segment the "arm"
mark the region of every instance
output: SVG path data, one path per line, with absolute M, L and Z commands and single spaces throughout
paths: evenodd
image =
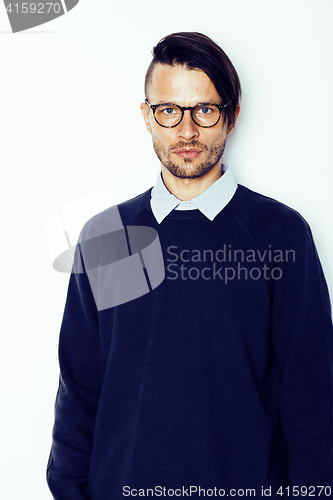
M 70 279 L 68 293 L 60 335 L 59 348 L 60 380 L 55 407 L 55 421 L 53 431 L 53 441 L 47 471 L 47 479 L 49 487 L 55 500 L 78 500 L 89 499 L 88 474 L 92 444 L 93 431 L 101 384 L 99 360 L 97 311 L 88 280 L 85 273 L 72 273 Z
M 301 227 L 296 231 L 293 240 L 295 252 L 295 260 L 284 264 L 283 277 L 274 284 L 273 303 L 273 339 L 275 350 L 282 372 L 281 397 L 281 424 L 285 447 L 287 472 L 289 486 L 330 486 L 332 490 L 329 499 L 333 497 L 333 339 L 330 303 L 326 283 L 310 230 L 303 220 Z M 308 498 L 316 498 L 320 490 L 316 489 L 314 496 Z M 326 498 L 323 492 L 319 498 Z

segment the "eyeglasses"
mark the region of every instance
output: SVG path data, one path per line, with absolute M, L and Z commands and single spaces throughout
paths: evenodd
M 182 120 L 184 115 L 184 111 L 189 110 L 191 113 L 192 120 L 199 126 L 205 128 L 209 128 L 214 126 L 220 121 L 222 110 L 233 101 L 229 101 L 227 104 L 221 105 L 222 104 L 200 103 L 192 107 L 184 107 L 171 103 L 166 103 L 155 105 L 151 105 L 146 98 L 145 102 L 153 112 L 154 120 L 161 126 L 167 128 L 172 128 L 177 126 Z

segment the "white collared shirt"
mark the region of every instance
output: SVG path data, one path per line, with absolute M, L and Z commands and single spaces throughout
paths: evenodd
M 217 215 L 230 201 L 236 192 L 237 184 L 229 166 L 225 164 L 221 164 L 222 173 L 221 177 L 217 180 L 198 196 L 189 201 L 182 201 L 168 191 L 163 181 L 161 171 L 160 171 L 155 185 L 152 191 L 151 204 L 152 211 L 159 225 L 172 210 L 188 210 L 199 209 L 208 219 L 213 220 Z

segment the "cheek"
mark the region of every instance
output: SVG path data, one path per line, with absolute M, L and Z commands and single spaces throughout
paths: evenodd
M 226 138 L 227 134 L 226 135 L 226 130 L 223 128 L 210 140 L 210 144 L 215 146 L 224 142 Z
M 199 142 L 203 143 L 204 144 L 210 149 L 216 145 L 218 143 L 222 141 L 222 136 L 221 131 L 220 133 L 212 134 L 206 134 L 206 135 L 199 138 Z
M 170 137 L 163 133 L 163 130 L 164 129 L 156 131 L 155 126 L 152 130 L 152 134 L 154 142 L 157 143 L 163 147 L 166 151 L 170 145 L 171 143 L 172 145 L 172 140 L 170 140 Z

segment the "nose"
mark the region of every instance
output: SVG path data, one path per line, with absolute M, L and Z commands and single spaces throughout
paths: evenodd
M 196 125 L 191 116 L 191 114 L 190 110 L 186 110 L 185 109 L 183 118 L 179 125 L 176 127 L 177 131 L 177 136 L 182 139 L 190 140 L 194 138 L 197 138 L 199 134 L 199 126 Z

